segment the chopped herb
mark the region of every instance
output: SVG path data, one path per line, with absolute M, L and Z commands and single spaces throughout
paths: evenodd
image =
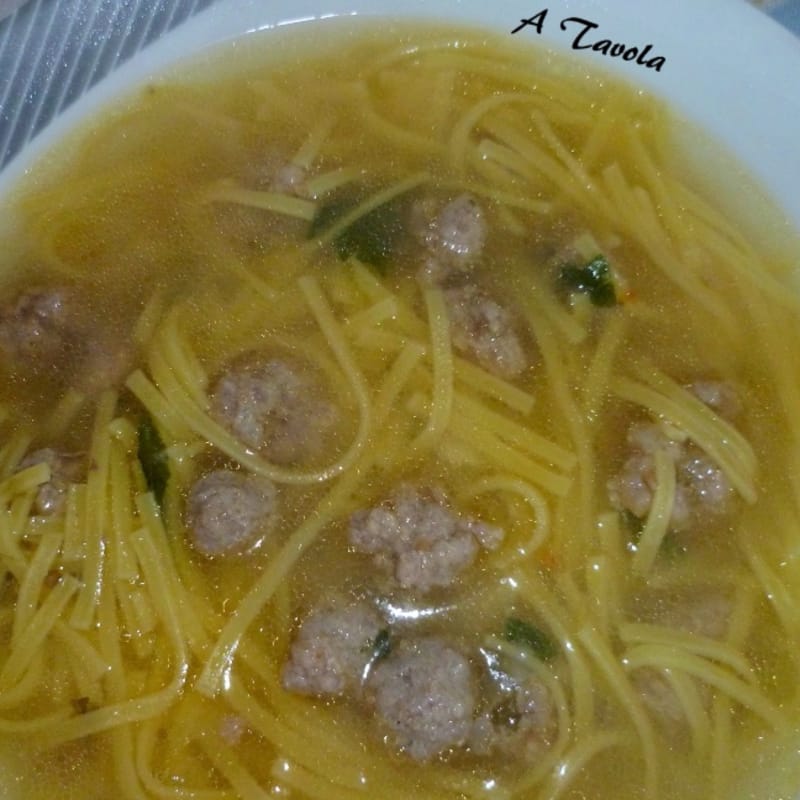
M 158 505 L 162 506 L 169 475 L 168 459 L 163 441 L 151 417 L 149 415 L 142 418 L 138 428 L 138 457 L 148 487 L 153 493 Z
M 630 535 L 632 544 L 638 543 L 640 537 L 644 526 L 645 521 L 627 509 L 620 510 L 620 520 L 623 527 Z
M 88 713 L 94 707 L 90 700 L 90 698 L 86 696 L 82 696 L 77 698 L 72 699 L 71 703 L 76 714 L 81 715 Z
M 378 661 L 386 658 L 389 654 L 392 648 L 390 637 L 389 630 L 384 628 L 378 633 L 373 642 L 371 648 L 373 656 L 373 661 Z
M 331 201 L 320 206 L 312 220 L 308 232 L 308 238 L 312 239 L 319 236 L 336 222 L 335 221 L 353 208 L 355 204 L 352 200 L 346 200 L 342 198 L 338 198 Z
M 617 302 L 616 290 L 608 261 L 603 255 L 597 255 L 587 264 L 583 266 L 565 266 L 561 269 L 560 278 L 562 283 L 571 291 L 586 293 L 595 306 L 614 306 Z
M 360 217 L 338 234 L 333 240 L 338 256 L 343 260 L 353 256 L 364 262 L 382 270 L 392 255 L 404 228 L 402 220 L 400 201 L 388 201 Z M 336 199 L 327 204 L 322 205 L 310 225 L 308 237 L 314 238 L 322 234 L 338 220 L 355 207 L 357 203 L 351 200 Z
M 506 620 L 504 637 L 507 641 L 524 646 L 541 660 L 549 660 L 559 653 L 557 644 L 548 634 L 531 624 L 516 617 L 510 617 Z

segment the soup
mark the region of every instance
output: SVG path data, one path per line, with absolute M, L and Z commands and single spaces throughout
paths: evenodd
M 0 544 L 2 567 L 0 706 L 6 785 L 25 797 L 328 798 L 727 798 L 739 791 L 742 763 L 788 763 L 799 716 L 798 513 L 798 297 L 789 287 L 789 261 L 765 255 L 685 177 L 673 155 L 674 124 L 660 104 L 604 76 L 589 79 L 568 62 L 474 32 L 412 26 L 385 28 L 324 24 L 325 48 L 289 46 L 267 59 L 268 35 L 241 46 L 235 70 L 155 81 L 73 140 L 56 165 L 31 177 L 14 200 L 15 228 L 5 246 L 0 331 L 3 376 Z M 797 775 L 790 765 L 770 775 L 776 793 L 790 791 Z

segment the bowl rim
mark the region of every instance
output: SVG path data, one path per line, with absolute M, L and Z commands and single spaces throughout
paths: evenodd
M 501 10 L 482 0 L 407 0 L 401 6 L 392 0 L 253 0 L 218 0 L 139 52 L 104 79 L 49 124 L 0 172 L 0 198 L 28 175 L 36 162 L 67 134 L 79 128 L 93 114 L 137 86 L 186 61 L 211 53 L 226 42 L 232 47 L 240 35 L 313 20 L 348 17 L 365 19 L 383 16 L 476 25 L 522 40 L 526 36 L 586 64 L 587 70 L 613 73 L 666 101 L 671 108 L 729 152 L 755 182 L 741 184 L 768 197 L 785 214 L 784 225 L 800 230 L 800 159 L 790 158 L 800 140 L 800 99 L 795 76 L 800 75 L 800 39 L 744 0 L 675 0 L 668 4 L 649 3 L 644 14 L 638 0 L 552 0 L 548 5 L 521 0 L 505 0 Z M 637 50 L 637 58 L 610 57 L 585 46 L 604 38 Z M 645 62 L 663 58 L 660 68 Z M 585 20 L 598 26 L 592 29 L 577 20 Z

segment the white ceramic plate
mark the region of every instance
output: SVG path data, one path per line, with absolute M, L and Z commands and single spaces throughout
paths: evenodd
M 682 115 L 696 123 L 736 157 L 783 209 L 790 224 L 800 230 L 800 161 L 794 153 L 800 138 L 800 40 L 742 0 L 674 0 L 669 3 L 642 3 L 637 0 L 554 0 L 548 4 L 516 0 L 492 3 L 481 0 L 407 0 L 402 4 L 389 0 L 225 0 L 221 0 L 148 47 L 100 83 L 37 137 L 0 175 L 0 193 L 20 179 L 41 154 L 89 114 L 139 82 L 154 76 L 162 69 L 215 44 L 231 40 L 243 33 L 299 21 L 341 15 L 387 15 L 432 18 L 485 25 L 510 36 L 525 18 L 540 22 L 541 34 L 532 23 L 513 35 L 518 39 L 544 42 L 558 50 L 569 51 L 590 70 L 610 69 L 667 99 Z M 604 55 L 584 46 L 605 39 L 647 52 L 629 61 Z M 725 183 L 726 201 L 747 185 L 740 175 Z M 658 70 L 640 63 L 660 56 L 665 61 Z M 574 18 L 594 23 L 578 42 L 574 40 L 587 26 Z M 714 148 L 704 149 L 698 163 L 706 163 Z

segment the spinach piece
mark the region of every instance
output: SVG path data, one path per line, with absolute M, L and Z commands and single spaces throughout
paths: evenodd
M 159 507 L 163 507 L 163 501 L 169 477 L 169 468 L 165 445 L 151 417 L 147 415 L 142 418 L 138 427 L 138 447 L 137 454 L 147 485 L 148 489 L 152 491 Z
M 386 265 L 390 259 L 404 230 L 402 210 L 402 203 L 397 200 L 390 200 L 362 216 L 334 237 L 333 244 L 341 261 L 353 256 L 383 272 Z M 339 198 L 321 206 L 311 223 L 307 238 L 314 238 L 322 234 L 339 219 L 354 208 L 358 204 L 355 200 Z
M 608 261 L 603 255 L 597 255 L 587 264 L 583 266 L 577 266 L 569 265 L 562 267 L 560 275 L 561 283 L 571 291 L 575 291 L 587 294 L 594 305 L 601 307 L 609 307 L 617 304 L 616 290 Z
M 619 512 L 621 524 L 624 530 L 628 532 L 632 544 L 637 544 L 640 538 L 645 522 L 645 520 L 637 516 L 629 510 L 624 509 Z
M 387 657 L 391 651 L 392 647 L 389 630 L 384 627 L 376 636 L 372 643 L 372 657 L 373 661 L 379 661 Z
M 545 632 L 524 620 L 516 617 L 509 617 L 505 622 L 504 638 L 509 642 L 521 645 L 529 650 L 540 660 L 549 660 L 558 654 L 559 650 L 557 643 Z

